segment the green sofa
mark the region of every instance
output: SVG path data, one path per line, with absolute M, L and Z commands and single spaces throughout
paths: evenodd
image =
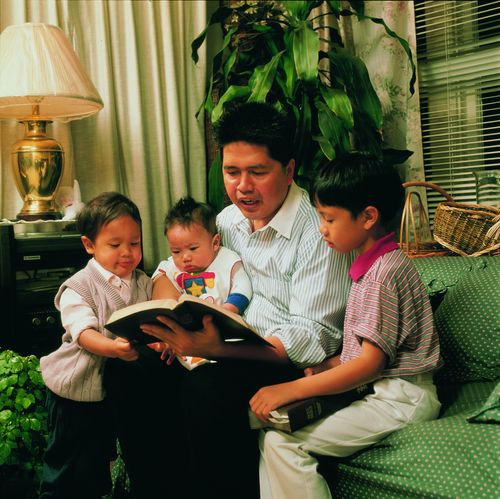
M 500 295 L 500 257 L 494 256 L 477 258 L 455 256 L 416 258 L 414 262 L 428 290 L 435 311 L 434 315 L 440 338 L 442 354 L 445 364 L 434 376 L 442 406 L 438 420 L 409 426 L 391 435 L 372 447 L 345 459 L 321 459 L 319 468 L 329 482 L 334 497 L 347 499 L 378 498 L 500 498 L 499 465 L 500 438 L 499 383 Z

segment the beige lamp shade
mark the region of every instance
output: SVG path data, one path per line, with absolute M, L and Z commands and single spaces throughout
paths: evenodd
M 38 105 L 38 118 L 65 121 L 87 117 L 99 111 L 104 105 L 97 90 L 88 76 L 73 48 L 62 30 L 56 26 L 39 23 L 27 23 L 9 26 L 0 34 L 0 119 L 16 119 L 20 121 L 32 119 L 34 106 Z

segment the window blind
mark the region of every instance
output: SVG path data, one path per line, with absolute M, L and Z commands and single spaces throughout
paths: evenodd
M 474 171 L 496 169 L 500 167 L 500 0 L 452 1 L 414 0 L 415 11 L 422 134 L 425 179 L 443 187 L 459 202 L 476 202 L 476 195 Z M 429 212 L 432 219 L 437 204 L 444 200 L 439 193 L 427 191 Z

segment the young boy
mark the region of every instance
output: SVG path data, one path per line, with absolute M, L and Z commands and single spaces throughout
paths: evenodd
M 431 374 L 440 364 L 438 337 L 434 327 L 431 307 L 424 287 L 414 266 L 394 241 L 394 233 L 388 231 L 389 222 L 399 213 L 404 194 L 400 179 L 395 170 L 384 166 L 375 158 L 359 153 L 354 153 L 324 166 L 315 178 L 311 196 L 321 219 L 320 230 L 326 243 L 340 253 L 357 250 L 358 254 L 349 271 L 353 284 L 347 301 L 342 354 L 305 371 L 306 376 L 293 381 L 261 388 L 250 400 L 250 406 L 260 419 L 267 418 L 271 410 L 295 400 L 321 395 L 340 393 L 369 382 L 374 382 L 374 393 L 323 419 L 291 434 L 273 430 L 262 431 L 260 437 L 261 460 L 260 473 L 262 498 L 278 498 L 331 497 L 327 483 L 317 470 L 317 460 L 313 455 L 347 456 L 373 444 L 405 425 L 437 417 L 440 406 Z
M 62 284 L 55 298 L 56 307 L 60 310 L 62 323 L 65 329 L 59 349 L 40 359 L 42 376 L 47 386 L 47 406 L 49 413 L 49 441 L 44 457 L 43 477 L 40 498 L 100 498 L 111 490 L 111 484 L 109 463 L 114 443 L 109 414 L 106 409 L 102 375 L 106 358 L 117 358 L 127 361 L 137 360 L 138 354 L 128 341 L 110 334 L 104 327 L 111 313 L 130 304 L 151 299 L 151 279 L 135 267 L 141 262 L 141 220 L 137 205 L 119 193 L 107 192 L 99 195 L 84 206 L 77 218 L 77 225 L 85 250 L 93 257 L 86 266 Z
M 187 293 L 214 302 L 235 313 L 242 314 L 248 305 L 252 295 L 252 290 L 250 280 L 243 267 L 239 255 L 233 251 L 221 246 L 221 240 L 216 228 L 216 213 L 210 205 L 198 202 L 189 196 L 181 199 L 169 210 L 165 218 L 165 233 L 172 256 L 167 260 L 160 262 L 153 276 L 153 298 L 178 298 L 180 294 Z M 187 357 L 186 361 L 193 366 L 204 362 L 198 357 Z

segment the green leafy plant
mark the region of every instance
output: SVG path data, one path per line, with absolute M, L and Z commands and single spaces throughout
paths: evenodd
M 214 56 L 206 97 L 198 112 L 205 109 L 211 123 L 217 122 L 227 104 L 248 101 L 269 102 L 294 117 L 296 126 L 293 156 L 296 160 L 296 182 L 307 188 L 317 166 L 325 160 L 354 149 L 370 152 L 393 164 L 402 163 L 411 155 L 411 151 L 400 151 L 387 148 L 381 133 L 383 117 L 380 102 L 370 80 L 365 63 L 344 47 L 337 21 L 342 16 L 353 16 L 380 24 L 389 36 L 397 39 L 407 53 L 414 74 L 409 84 L 412 92 L 415 79 L 415 69 L 409 45 L 388 27 L 383 19 L 364 15 L 363 2 L 351 1 L 349 9 L 341 9 L 341 1 L 327 0 L 299 1 L 247 1 L 233 2 L 232 7 L 222 5 L 213 14 L 206 28 L 192 43 L 192 60 L 197 63 L 199 49 L 205 40 L 209 27 L 219 25 L 225 34 L 221 50 Z M 223 208 L 224 200 L 220 152 L 209 169 L 209 202 L 218 209 Z
M 42 470 L 42 457 L 47 441 L 47 412 L 44 407 L 45 393 L 45 386 L 40 371 L 38 358 L 34 355 L 23 357 L 10 350 L 0 351 L 0 497 L 35 497 Z

